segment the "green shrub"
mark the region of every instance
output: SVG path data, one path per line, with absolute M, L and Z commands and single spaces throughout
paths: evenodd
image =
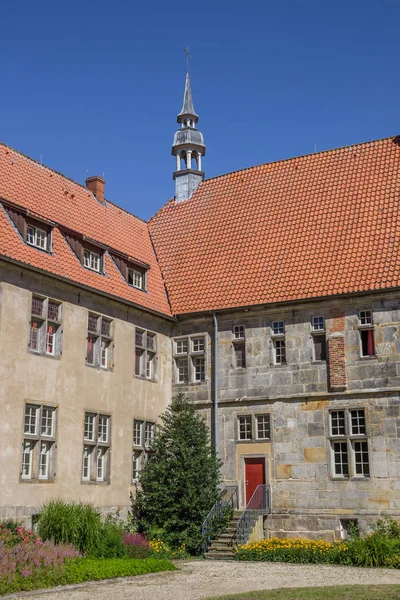
M 100 539 L 100 534 L 102 527 L 100 515 L 91 503 L 85 503 L 67 502 L 58 499 L 51 500 L 43 506 L 38 522 L 38 530 L 40 537 L 44 540 L 53 540 L 55 544 L 64 543 L 72 543 L 82 554 L 90 554 L 98 544 Z
M 400 539 L 386 537 L 378 533 L 373 533 L 362 537 L 353 539 L 348 543 L 349 551 L 353 565 L 366 567 L 395 566 L 393 557 L 400 555 Z
M 19 574 L 10 580 L 0 578 L 0 595 L 8 594 L 23 591 L 80 583 L 88 581 L 140 575 L 154 572 L 167 571 L 172 571 L 177 568 L 169 561 L 156 559 L 137 560 L 133 559 L 102 559 L 79 558 L 67 561 L 60 569 L 52 569 L 44 568 L 33 576 L 24 577 Z
M 384 514 L 381 518 L 376 521 L 369 524 L 373 532 L 384 537 L 392 539 L 400 539 L 400 525 L 398 522 L 388 515 Z
M 99 538 L 97 544 L 90 550 L 90 557 L 95 558 L 126 558 L 128 555 L 126 546 L 123 541 L 123 530 L 120 524 L 109 519 L 100 525 Z

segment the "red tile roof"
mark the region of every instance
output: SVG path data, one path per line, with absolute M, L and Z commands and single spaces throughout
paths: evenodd
M 0 255 L 19 261 L 72 281 L 126 300 L 156 312 L 171 316 L 171 312 L 166 295 L 161 273 L 150 238 L 147 224 L 110 202 L 103 205 L 84 187 L 19 153 L 5 145 L 0 144 L 0 198 L 27 209 L 35 216 L 53 221 L 59 225 L 68 228 L 150 266 L 147 277 L 147 292 L 143 292 L 128 285 L 108 253 L 105 257 L 105 275 L 84 268 L 57 227 L 53 233 L 52 254 L 47 253 L 29 246 L 23 241 L 4 209 L 0 205 Z
M 191 199 L 178 203 L 169 201 L 149 222 L 150 231 L 167 288 L 173 312 L 177 314 L 279 302 L 395 287 L 400 285 L 400 150 L 398 138 L 390 138 L 262 165 L 204 181 Z

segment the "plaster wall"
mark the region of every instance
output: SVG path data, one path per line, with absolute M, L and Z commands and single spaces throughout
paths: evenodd
M 40 505 L 50 498 L 59 497 L 92 502 L 106 511 L 125 511 L 129 504 L 129 493 L 133 488 L 131 480 L 132 466 L 132 427 L 134 418 L 156 421 L 169 402 L 171 395 L 171 363 L 170 324 L 159 318 L 122 306 L 117 303 L 32 274 L 12 269 L 5 269 L 1 271 L 0 296 L 0 405 L 2 417 L 0 423 L 0 517 L 27 517 L 38 511 Z M 26 482 L 20 480 L 23 431 L 24 406 L 26 402 L 57 407 L 56 460 L 54 481 Z M 84 413 L 86 409 L 111 415 L 111 449 L 110 482 L 102 484 L 81 482 Z M 62 355 L 58 358 L 33 354 L 28 347 L 32 292 L 62 301 Z M 88 310 L 103 314 L 113 319 L 114 352 L 114 367 L 110 371 L 85 365 Z M 134 376 L 134 337 L 135 325 L 156 332 L 158 352 L 157 381 L 148 381 Z

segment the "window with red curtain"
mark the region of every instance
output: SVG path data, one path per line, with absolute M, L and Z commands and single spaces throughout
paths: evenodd
M 361 339 L 361 356 L 375 356 L 374 341 L 374 329 L 366 329 L 360 331 Z
M 89 336 L 87 339 L 87 363 L 90 364 L 94 364 L 94 352 L 95 342 L 96 338 Z

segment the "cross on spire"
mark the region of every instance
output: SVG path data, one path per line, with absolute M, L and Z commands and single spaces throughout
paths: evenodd
M 189 59 L 193 58 L 192 57 L 189 52 L 189 46 L 186 46 L 184 50 L 184 52 L 186 56 L 186 72 L 188 75 L 189 71 Z

